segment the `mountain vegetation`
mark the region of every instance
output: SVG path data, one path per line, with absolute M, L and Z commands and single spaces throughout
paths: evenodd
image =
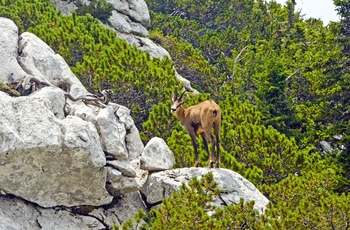
M 97 19 L 106 20 L 110 10 L 109 5 L 94 0 L 94 7 L 81 9 L 69 16 L 62 16 L 48 0 L 0 0 L 0 16 L 11 18 L 17 25 L 20 32 L 29 31 L 37 35 L 65 59 L 75 74 L 90 92 L 110 88 L 114 93 L 114 101 L 129 107 L 145 143 L 155 135 L 163 138 L 175 154 L 177 167 L 188 167 L 193 165 L 194 159 L 190 137 L 180 123 L 170 112 L 171 92 L 182 90 L 182 86 L 175 76 L 174 70 L 191 81 L 200 94 L 186 99 L 185 106 L 189 106 L 210 98 L 216 101 L 222 109 L 221 143 L 222 167 L 236 171 L 255 184 L 270 201 L 269 207 L 262 216 L 253 211 L 251 203 L 242 203 L 222 209 L 212 209 L 210 200 L 217 191 L 210 175 L 203 180 L 194 180 L 189 187 L 185 186 L 147 216 L 139 214 L 137 219 L 144 218 L 148 225 L 144 228 L 166 229 L 171 225 L 193 230 L 194 222 L 198 229 L 292 229 L 350 229 L 350 120 L 350 32 L 349 28 L 350 6 L 347 0 L 333 0 L 342 21 L 324 25 L 320 19 L 304 19 L 296 9 L 295 1 L 289 1 L 283 6 L 273 1 L 253 0 L 205 0 L 146 0 L 151 16 L 150 38 L 168 50 L 172 58 L 154 58 L 117 38 L 114 32 L 104 27 Z M 199 148 L 201 161 L 206 162 L 208 157 L 203 148 Z M 327 152 L 320 143 L 326 141 L 333 149 Z M 212 212 L 211 216 L 207 214 L 208 209 Z

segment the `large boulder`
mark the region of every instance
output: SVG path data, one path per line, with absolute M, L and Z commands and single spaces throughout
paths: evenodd
M 0 61 L 1 65 L 0 72 L 0 79 L 7 81 L 20 79 L 27 75 L 27 74 L 21 67 L 17 61 L 18 47 L 18 28 L 12 20 L 5 18 L 0 17 L 0 44 L 1 50 Z
M 173 153 L 169 148 L 163 139 L 162 139 L 158 137 L 154 137 L 149 141 L 145 147 L 141 157 L 140 159 L 141 165 L 141 169 L 149 171 L 158 171 L 170 169 L 174 166 L 175 162 L 175 158 Z
M 148 36 L 149 34 L 147 30 L 142 24 L 134 22 L 126 15 L 119 13 L 117 13 L 119 12 L 115 10 L 113 11 L 112 12 L 112 16 L 108 19 L 109 25 L 117 31 L 129 34 L 137 34 L 145 36 Z
M 143 0 L 104 0 L 107 2 L 111 3 L 116 11 L 126 16 L 136 23 L 139 23 L 146 27 L 150 26 L 151 20 L 150 21 L 150 16 L 146 2 Z
M 42 229 L 47 230 L 63 230 L 67 229 L 71 230 L 112 229 L 115 224 L 119 225 L 128 219 L 133 217 L 136 212 L 140 209 L 147 211 L 139 192 L 131 192 L 117 199 L 114 199 L 112 204 L 107 207 L 98 207 L 86 206 L 69 208 L 63 207 L 59 207 L 51 209 L 39 207 L 33 204 L 17 198 L 9 196 L 0 196 L 0 230 L 16 230 L 23 229 L 38 230 Z
M 9 83 L 34 77 L 49 85 L 25 96 L 17 97 L 11 97 L 5 93 L 0 92 L 0 147 L 0 191 L 5 194 L 11 194 L 37 204 L 43 207 L 88 205 L 99 206 L 110 203 L 115 196 L 138 190 L 144 181 L 138 178 L 140 169 L 138 164 L 132 165 L 131 161 L 138 161 L 143 149 L 143 144 L 140 138 L 139 133 L 130 115 L 130 111 L 124 107 L 110 102 L 105 108 L 86 104 L 80 100 L 76 101 L 67 99 L 64 94 L 68 92 L 74 96 L 89 94 L 81 83 L 72 72 L 65 61 L 40 39 L 33 34 L 26 32 L 19 37 L 17 28 L 13 22 L 7 19 L 0 18 L 0 60 L 4 60 L 6 67 L 2 80 Z M 113 173 L 123 175 L 117 179 L 113 177 L 107 178 L 107 157 L 111 161 L 110 165 L 114 166 Z M 16 72 L 10 73 L 12 67 Z
M 125 145 L 126 131 L 125 126 L 120 122 L 118 122 L 117 118 L 114 113 L 113 107 L 106 107 L 108 108 L 101 109 L 98 114 L 96 118 L 100 134 L 101 134 L 101 140 L 104 151 L 108 154 L 114 156 L 112 157 L 118 160 L 124 160 L 128 158 L 128 152 Z
M 147 203 L 152 204 L 156 204 L 171 195 L 173 191 L 179 190 L 182 183 L 186 183 L 194 177 L 200 178 L 207 173 L 212 172 L 215 180 L 216 181 L 221 192 L 219 196 L 214 199 L 215 205 L 218 206 L 225 206 L 239 203 L 240 199 L 244 199 L 244 201 L 255 201 L 254 209 L 262 213 L 265 209 L 269 201 L 254 185 L 239 174 L 227 169 L 192 168 L 181 168 L 165 171 L 152 173 L 148 178 L 141 191 L 146 198 Z
M 71 230 L 106 229 L 106 224 L 100 221 L 100 219 L 90 216 L 75 214 L 74 215 L 70 209 L 59 208 L 55 209 L 49 209 L 38 207 L 36 205 L 29 203 L 17 198 L 1 196 L 0 199 L 0 229 L 13 230 L 25 229 L 36 230 L 44 229 L 57 230 L 67 229 Z M 110 229 L 113 226 L 109 225 Z M 113 223 L 118 223 L 117 221 Z
M 82 84 L 70 69 L 68 65 L 65 61 L 60 55 L 55 53 L 48 45 L 35 35 L 29 32 L 25 32 L 19 36 L 18 47 L 18 51 L 19 55 L 18 60 L 24 71 L 28 74 L 34 76 L 42 81 L 51 83 L 53 85 L 70 92 L 72 95 L 76 96 L 80 94 L 87 94 L 86 90 Z
M 67 206 L 82 205 L 102 205 L 111 202 L 112 198 L 106 190 L 106 171 L 104 167 L 106 160 L 102 149 L 99 144 L 99 136 L 96 129 L 92 124 L 74 116 L 69 116 L 62 120 L 56 118 L 52 110 L 47 107 L 46 99 L 35 95 L 35 100 L 29 97 L 12 98 L 0 92 L 0 106 L 4 109 L 0 110 L 0 189 L 7 193 L 16 195 L 44 207 L 49 207 L 61 205 Z M 64 101 L 63 93 L 53 88 L 50 93 Z

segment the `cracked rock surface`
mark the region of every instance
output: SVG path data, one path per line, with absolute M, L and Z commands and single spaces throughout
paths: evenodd
M 222 193 L 219 196 L 214 198 L 214 206 L 225 206 L 238 203 L 242 197 L 246 202 L 255 201 L 254 209 L 262 213 L 269 201 L 252 183 L 244 178 L 239 174 L 230 170 L 224 169 L 194 168 L 179 168 L 177 169 L 167 170 L 150 174 L 146 182 L 141 190 L 142 194 L 146 197 L 147 204 L 157 204 L 164 198 L 169 197 L 174 190 L 178 190 L 183 182 L 186 183 L 195 176 L 199 179 L 204 175 L 212 171 L 215 180 L 218 184 L 218 187 Z
M 121 225 L 119 224 L 134 216 L 132 215 L 137 212 L 138 209 L 145 209 L 139 194 L 140 193 L 136 192 L 135 193 L 131 193 L 115 201 L 111 207 L 101 207 L 83 206 L 74 208 L 60 207 L 46 209 L 24 200 L 13 196 L 0 196 L 0 202 L 1 206 L 0 211 L 0 229 L 13 230 L 25 229 L 36 230 L 44 229 L 45 230 L 89 230 L 93 229 L 100 230 L 111 229 L 114 224 Z
M 33 34 L 25 32 L 19 36 L 13 36 L 18 31 L 17 27 L 10 19 L 0 18 L 1 31 L 0 41 L 5 41 L 12 37 L 13 41 L 0 42 L 0 60 L 10 64 L 14 59 L 18 61 L 10 75 L 7 69 L 0 69 L 0 77 L 4 81 L 9 83 L 23 80 L 28 76 L 32 76 L 51 85 L 33 92 L 26 96 L 12 97 L 0 91 L 0 106 L 4 109 L 0 110 L 0 189 L 6 194 L 11 194 L 44 207 L 89 205 L 100 206 L 111 202 L 115 194 L 122 195 L 129 192 L 136 191 L 142 185 L 130 161 L 139 158 L 143 150 L 143 145 L 129 111 L 122 106 L 112 103 L 103 108 L 86 104 L 81 101 L 71 101 L 65 97 L 66 89 L 75 96 L 89 94 L 81 83 L 70 70 L 66 62 L 40 39 Z M 106 155 L 112 160 L 123 161 L 121 169 L 129 178 L 118 178 L 122 181 L 132 182 L 133 187 L 129 184 L 116 185 L 107 179 Z M 12 52 L 15 47 L 18 52 Z M 9 43 L 18 45 L 5 45 Z
M 64 59 L 33 34 L 26 32 L 18 36 L 18 28 L 11 20 L 0 17 L 0 60 L 6 64 L 6 68 L 0 68 L 0 80 L 6 83 L 20 85 L 28 76 L 49 84 L 25 95 L 14 98 L 0 90 L 0 172 L 0 229 L 108 229 L 121 218 L 115 212 L 115 200 L 122 200 L 130 194 L 137 192 L 145 180 L 146 173 L 140 169 L 139 159 L 144 147 L 129 110 L 123 106 L 112 103 L 102 108 L 79 101 L 72 101 L 64 96 L 66 92 L 74 96 L 89 94 L 70 69 Z M 133 202 L 143 203 L 139 195 Z M 116 176 L 108 177 L 110 171 Z M 133 216 L 133 209 L 128 213 Z M 93 210 L 95 215 L 89 215 Z M 132 201 L 129 206 L 133 207 Z

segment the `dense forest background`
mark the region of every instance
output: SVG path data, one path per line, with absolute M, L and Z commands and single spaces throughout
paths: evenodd
M 102 26 L 98 20 L 105 22 L 110 14 L 111 6 L 101 0 L 94 0 L 90 7 L 83 6 L 70 16 L 62 16 L 48 0 L 0 0 L 0 16 L 11 18 L 19 28 L 20 32 L 29 31 L 37 35 L 65 59 L 73 71 L 90 92 L 108 88 L 114 91 L 114 101 L 129 107 L 145 143 L 154 136 L 163 137 L 176 156 L 176 167 L 188 167 L 194 164 L 193 150 L 189 136 L 176 118 L 170 113 L 171 93 L 175 90 L 182 91 L 182 86 L 175 76 L 174 70 L 191 81 L 200 94 L 186 99 L 185 107 L 210 98 L 216 101 L 222 108 L 221 147 L 222 157 L 222 167 L 236 171 L 255 184 L 271 202 L 263 217 L 254 212 L 251 204 L 240 204 L 218 210 L 211 217 L 205 212 L 210 206 L 211 194 L 215 194 L 216 188 L 209 175 L 205 180 L 194 180 L 190 187 L 185 187 L 147 217 L 148 227 L 165 229 L 186 226 L 190 228 L 197 225 L 199 229 L 241 228 L 260 229 L 350 229 L 350 132 L 349 128 L 350 108 L 350 5 L 347 0 L 333 0 L 342 21 L 325 25 L 318 19 L 303 19 L 295 9 L 295 1 L 289 1 L 283 6 L 273 1 L 253 0 L 146 0 L 151 14 L 152 25 L 149 29 L 151 39 L 168 50 L 172 58 L 156 59 L 117 38 L 114 32 Z M 200 147 L 200 158 L 203 163 L 207 161 L 205 151 Z M 321 143 L 328 143 L 331 148 L 325 149 Z

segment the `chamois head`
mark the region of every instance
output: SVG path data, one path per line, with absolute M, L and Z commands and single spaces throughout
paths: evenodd
M 179 98 L 176 90 L 175 92 L 173 92 L 172 96 L 172 100 L 171 111 L 172 113 L 176 112 L 177 109 L 181 106 L 182 106 L 186 98 L 185 92 L 187 91 L 183 91 L 183 92 L 180 96 Z

